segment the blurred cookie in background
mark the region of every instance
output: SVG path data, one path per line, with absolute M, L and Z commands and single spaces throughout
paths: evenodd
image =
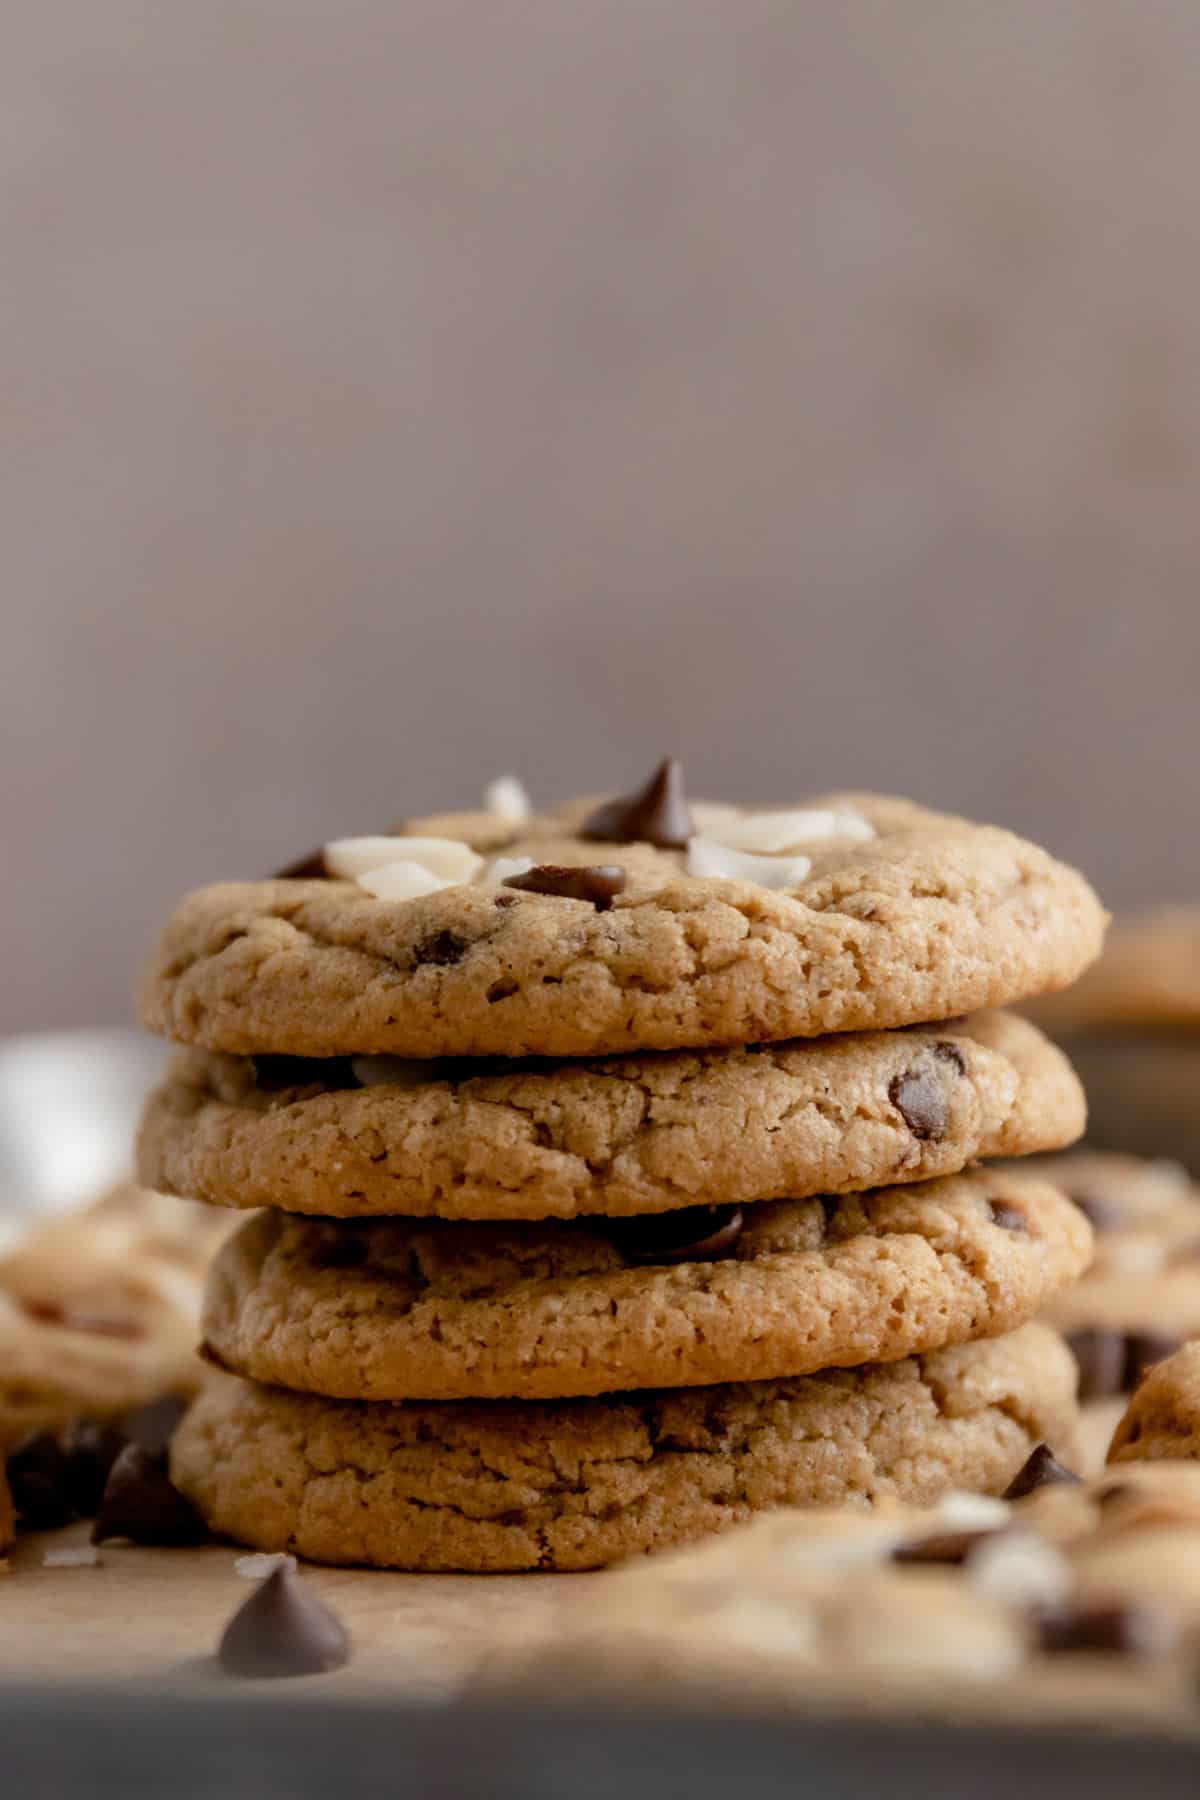
M 1089 1143 L 1100 1149 L 1177 1158 L 1200 1174 L 1200 931 L 1200 907 L 1163 908 L 1116 924 L 1100 959 L 1067 991 L 1030 1003 L 1028 1014 L 1064 1046 L 1084 1084 L 1089 1104 Z
M 1200 1192 L 1181 1165 L 1164 1159 L 1145 1161 L 1128 1155 L 1082 1152 L 1036 1161 L 1038 1172 L 1052 1178 L 1087 1215 L 1095 1232 L 1096 1249 L 1092 1265 L 1080 1282 L 1054 1299 L 1042 1315 L 1064 1334 L 1079 1364 L 1081 1413 L 1080 1466 L 1090 1474 L 1102 1469 L 1114 1429 L 1144 1372 L 1200 1333 Z

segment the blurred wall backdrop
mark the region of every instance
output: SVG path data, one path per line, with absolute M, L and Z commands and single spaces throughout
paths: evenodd
M 780 800 L 831 782 L 893 787 L 1018 825 L 1087 865 L 1115 902 L 1200 893 L 1196 816 L 1200 401 L 1200 10 L 1186 0 L 842 0 L 204 0 L 46 0 L 10 11 L 0 75 L 0 538 L 4 553 L 5 1029 L 123 1017 L 136 962 L 159 915 L 181 888 L 215 875 L 262 872 L 323 836 L 372 827 L 404 810 L 471 802 L 488 776 L 515 767 L 539 796 L 629 784 L 664 749 L 678 749 L 704 793 Z

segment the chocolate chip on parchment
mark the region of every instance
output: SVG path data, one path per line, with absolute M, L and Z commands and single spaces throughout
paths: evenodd
M 1027 1216 L 1018 1208 L 1005 1201 L 991 1199 L 987 1202 L 992 1222 L 999 1227 L 1011 1232 L 1027 1232 L 1029 1228 Z
M 1007 1527 L 1000 1526 L 935 1535 L 897 1546 L 892 1553 L 892 1562 L 903 1565 L 918 1565 L 961 1566 L 972 1551 L 982 1543 L 1002 1534 Z
M 329 879 L 329 872 L 325 861 L 324 848 L 309 853 L 275 873 L 272 879 Z
M 277 1678 L 326 1672 L 345 1665 L 351 1657 L 350 1641 L 343 1624 L 325 1603 L 311 1593 L 293 1569 L 283 1563 L 264 1580 L 233 1615 L 222 1634 L 217 1659 L 228 1672 L 244 1677 Z
M 70 1522 L 75 1512 L 71 1496 L 67 1457 L 59 1440 L 50 1432 L 36 1432 L 20 1440 L 8 1454 L 6 1472 L 14 1507 L 21 1524 L 27 1529 L 56 1529 Z
M 733 1254 L 744 1227 L 744 1211 L 737 1205 L 691 1207 L 667 1214 L 647 1216 L 614 1224 L 613 1235 L 618 1248 L 630 1262 L 647 1265 L 719 1260 Z
M 1081 1478 L 1058 1462 L 1047 1443 L 1041 1443 L 1035 1448 L 1002 1495 L 1006 1501 L 1016 1501 L 1046 1486 L 1060 1484 L 1080 1484 Z
M 505 886 L 542 895 L 591 902 L 600 912 L 610 909 L 614 897 L 624 891 L 627 879 L 623 866 L 610 864 L 575 867 L 548 864 L 537 866 L 524 873 L 510 877 L 504 882 Z
M 686 801 L 681 764 L 674 758 L 666 758 L 642 788 L 633 794 L 616 798 L 601 805 L 582 823 L 581 836 L 595 841 L 625 843 L 644 842 L 663 848 L 683 849 L 696 830 Z
M 132 1442 L 123 1449 L 110 1470 L 91 1540 L 98 1544 L 113 1538 L 125 1538 L 138 1545 L 175 1547 L 203 1543 L 209 1535 L 206 1526 L 189 1501 L 169 1481 L 165 1454 L 154 1455 Z
M 944 1136 L 948 1122 L 948 1108 L 942 1087 L 930 1070 L 915 1066 L 892 1079 L 887 1093 L 891 1102 L 901 1114 L 912 1135 L 919 1140 L 936 1140 Z
M 1102 1328 L 1083 1328 L 1066 1334 L 1066 1342 L 1074 1355 L 1079 1369 L 1079 1399 L 1086 1400 L 1115 1397 L 1124 1391 L 1127 1350 L 1125 1334 Z
M 1169 1649 L 1177 1638 L 1177 1628 L 1173 1619 L 1164 1610 L 1142 1603 L 1064 1606 L 1042 1610 L 1035 1619 L 1039 1648 L 1046 1654 L 1078 1652 L 1100 1652 L 1134 1656 L 1154 1655 Z

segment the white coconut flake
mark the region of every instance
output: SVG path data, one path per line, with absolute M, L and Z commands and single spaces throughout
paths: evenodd
M 1007 1530 L 981 1542 L 968 1553 L 965 1564 L 966 1577 L 977 1591 L 1005 1604 L 1022 1609 L 1033 1606 L 1057 1606 L 1069 1598 L 1074 1580 L 1071 1564 L 1062 1553 L 1035 1533 L 1021 1530 Z
M 520 779 L 511 773 L 496 778 L 486 786 L 483 797 L 485 810 L 505 820 L 515 823 L 526 822 L 532 815 L 533 809 L 530 797 Z
M 234 1568 L 238 1576 L 246 1580 L 259 1581 L 267 1579 L 279 1569 L 296 1570 L 296 1558 L 286 1553 L 254 1553 L 235 1559 Z
M 97 1550 L 93 1545 L 73 1547 L 63 1547 L 44 1551 L 41 1564 L 48 1568 L 84 1567 L 98 1566 L 100 1558 Z
M 456 884 L 432 873 L 420 864 L 412 861 L 399 861 L 373 869 L 357 878 L 358 885 L 375 897 L 383 900 L 400 901 L 422 897 Z
M 705 827 L 707 834 L 715 840 L 732 848 L 767 854 L 777 854 L 800 844 L 815 840 L 839 838 L 850 841 L 865 841 L 876 836 L 874 829 L 864 817 L 852 808 L 798 809 L 744 814 L 715 828 Z
M 934 1509 L 936 1516 L 941 1524 L 954 1530 L 964 1531 L 1002 1527 L 1008 1523 L 1010 1516 L 1009 1504 L 1000 1499 L 953 1489 L 943 1496 Z
M 336 840 L 324 846 L 325 865 L 332 875 L 357 881 L 371 892 L 378 891 L 366 880 L 385 870 L 415 864 L 434 885 L 423 888 L 425 892 L 470 881 L 482 865 L 482 859 L 467 845 L 455 839 L 408 836 L 376 836 Z M 408 897 L 401 893 L 388 893 L 389 898 Z
M 729 803 L 698 802 L 689 802 L 689 811 L 698 835 L 719 840 L 723 838 L 724 828 L 746 816 L 742 808 Z
M 486 869 L 481 879 L 485 885 L 501 885 L 511 877 L 528 873 L 535 865 L 532 859 L 527 857 L 517 857 L 513 858 L 497 857 Z
M 773 889 L 783 889 L 795 886 L 804 880 L 812 866 L 808 857 L 784 857 L 750 854 L 702 837 L 693 837 L 688 842 L 687 871 L 693 877 L 738 880 Z

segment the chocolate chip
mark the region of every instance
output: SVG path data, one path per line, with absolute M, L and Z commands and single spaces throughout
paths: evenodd
M 124 1414 L 118 1422 L 119 1429 L 127 1438 L 153 1455 L 160 1455 L 167 1447 L 188 1405 L 187 1400 L 177 1395 L 164 1395 Z
M 445 928 L 414 947 L 413 956 L 415 965 L 452 966 L 461 961 L 471 947 L 470 941 Z
M 64 1433 L 63 1448 L 66 1457 L 68 1492 L 74 1511 L 83 1518 L 93 1518 L 99 1509 L 112 1465 L 130 1439 L 115 1426 L 91 1420 L 78 1420 Z
M 1175 1335 L 1148 1331 L 1128 1333 L 1126 1341 L 1125 1387 L 1130 1392 L 1137 1386 L 1148 1369 L 1180 1349 L 1184 1340 Z
M 1112 1397 L 1124 1392 L 1127 1350 L 1124 1334 L 1100 1328 L 1084 1328 L 1067 1334 L 1066 1340 L 1076 1360 L 1079 1370 L 1079 1400 L 1089 1400 Z
M 125 1538 L 136 1544 L 148 1546 L 182 1546 L 203 1543 L 208 1537 L 207 1527 L 186 1498 L 169 1481 L 165 1454 L 154 1455 L 132 1442 L 121 1451 L 110 1471 L 91 1539 L 96 1545 L 113 1538 Z
M 55 1529 L 68 1523 L 75 1516 L 71 1497 L 67 1458 L 58 1439 L 47 1431 L 26 1435 L 8 1454 L 6 1471 L 15 1511 L 26 1529 Z
M 1006 1501 L 1016 1501 L 1046 1486 L 1058 1484 L 1079 1484 L 1081 1478 L 1058 1462 L 1047 1444 L 1041 1443 L 1035 1448 L 1002 1495 Z
M 685 848 L 695 829 L 686 801 L 681 765 L 676 758 L 666 758 L 643 788 L 633 794 L 613 799 L 598 808 L 584 821 L 580 836 L 596 841 L 621 843 L 644 842 L 663 848 Z
M 626 884 L 626 871 L 622 866 L 609 864 L 578 867 L 554 865 L 539 865 L 524 873 L 508 878 L 503 885 L 543 895 L 568 898 L 593 903 L 598 911 L 610 910 L 614 896 L 624 891 Z
M 987 1202 L 990 1211 L 992 1222 L 1003 1229 L 1014 1232 L 1027 1232 L 1029 1228 L 1027 1217 L 1021 1210 L 1004 1201 L 992 1199 Z
M 944 1135 L 948 1122 L 948 1109 L 942 1088 L 929 1070 L 915 1067 L 893 1078 L 888 1089 L 889 1099 L 900 1113 L 909 1129 L 918 1140 L 937 1140 Z
M 1098 1232 L 1121 1228 L 1126 1222 L 1125 1208 L 1107 1197 L 1093 1192 L 1068 1191 L 1069 1197 Z
M 962 1566 L 971 1551 L 983 1542 L 1001 1535 L 1006 1528 L 1001 1527 L 980 1529 L 936 1535 L 898 1546 L 892 1553 L 893 1562 L 903 1565 L 931 1565 Z
M 219 1662 L 229 1672 L 243 1677 L 276 1678 L 325 1672 L 345 1665 L 350 1659 L 350 1642 L 345 1628 L 329 1607 L 306 1588 L 294 1571 L 284 1563 L 262 1582 L 234 1614 L 223 1632 L 218 1651 Z
M 1142 1604 L 1111 1604 L 1056 1607 L 1042 1610 L 1035 1618 L 1039 1647 L 1046 1654 L 1077 1652 L 1099 1652 L 1135 1656 L 1153 1655 L 1170 1648 L 1176 1636 L 1174 1621 L 1162 1610 Z
M 276 872 L 273 879 L 330 879 L 323 848 L 314 851 Z
M 622 1254 L 631 1262 L 646 1265 L 719 1260 L 733 1254 L 744 1227 L 744 1215 L 740 1206 L 693 1206 L 676 1212 L 614 1223 L 614 1238 Z
M 933 1054 L 940 1059 L 954 1066 L 960 1075 L 965 1075 L 967 1070 L 967 1062 L 962 1050 L 958 1045 L 950 1041 L 940 1040 L 933 1045 Z
M 326 1089 L 352 1088 L 358 1085 L 350 1057 L 309 1058 L 284 1054 L 262 1054 L 251 1057 L 256 1084 L 262 1091 L 273 1092 L 310 1086 L 319 1086 Z
M 506 910 L 518 904 L 518 902 L 515 895 L 507 894 L 500 894 L 495 897 L 493 901 L 493 906 L 499 910 Z

